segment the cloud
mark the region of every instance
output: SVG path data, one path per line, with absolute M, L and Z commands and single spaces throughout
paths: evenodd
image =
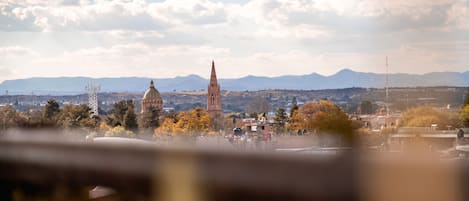
M 448 15 L 447 24 L 451 26 L 451 25 L 459 29 L 462 29 L 469 30 L 469 1 L 460 1 L 457 3 L 453 4 L 449 10 L 448 11 Z
M 324 29 L 338 33 L 356 34 L 371 33 L 375 34 L 382 33 L 400 31 L 408 29 L 424 29 L 444 26 L 448 16 L 448 12 L 452 4 L 450 1 L 438 1 L 431 3 L 424 1 L 348 1 L 345 2 L 333 0 L 323 1 L 275 0 L 255 0 L 245 5 L 246 9 L 254 10 L 256 22 L 262 26 L 269 27 L 281 27 L 286 30 L 290 28 L 294 29 L 300 26 L 309 25 L 313 27 L 320 27 Z
M 17 46 L 10 46 L 6 47 L 0 47 L 0 57 L 12 57 L 26 55 L 33 55 L 34 53 L 31 49 L 23 47 Z
M 395 61 L 393 68 L 396 72 L 418 72 L 456 70 L 467 69 L 465 56 L 469 53 L 467 46 L 469 30 L 469 2 L 465 0 L 379 0 L 256 0 L 248 1 L 226 0 L 222 1 L 200 0 L 168 0 L 164 1 L 122 0 L 99 1 L 83 0 L 61 0 L 51 1 L 29 0 L 6 0 L 0 2 L 0 38 L 0 63 L 4 69 L 10 69 L 13 77 L 72 75 L 107 76 L 142 76 L 165 77 L 192 74 L 205 75 L 207 63 L 213 59 L 220 63 L 219 70 L 222 77 L 237 77 L 249 74 L 274 76 L 284 74 L 304 74 L 314 72 L 330 74 L 342 68 L 366 71 L 382 72 L 383 60 L 387 55 Z
M 226 21 L 226 13 L 223 4 L 204 0 L 188 1 L 170 0 L 168 1 L 151 3 L 143 1 L 97 1 L 92 3 L 84 1 L 65 1 L 61 3 L 37 3 L 8 1 L 5 3 L 0 4 L 0 20 L 4 25 L 0 27 L 3 30 L 7 30 L 11 31 L 18 30 L 34 31 L 41 30 L 45 31 L 80 30 L 94 31 L 109 30 L 161 30 L 172 26 L 185 24 L 194 25 L 201 25 L 222 23 Z

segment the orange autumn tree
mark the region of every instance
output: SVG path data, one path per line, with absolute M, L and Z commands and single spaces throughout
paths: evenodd
M 298 108 L 297 108 L 293 110 L 292 109 L 291 114 L 286 126 L 288 131 L 293 133 L 303 129 L 304 127 L 304 119 L 302 115 L 300 113 Z
M 192 110 L 179 113 L 176 118 L 166 118 L 162 125 L 156 130 L 156 134 L 162 134 L 166 133 L 178 136 L 192 136 L 204 134 L 209 134 L 209 132 L 213 127 L 211 118 L 209 114 L 204 108 L 197 107 Z
M 351 135 L 356 129 L 348 118 L 347 114 L 342 111 L 337 105 L 330 101 L 321 100 L 317 102 L 308 102 L 299 108 L 299 113 L 303 120 L 303 128 L 307 130 L 310 133 L 321 133 L 340 134 Z

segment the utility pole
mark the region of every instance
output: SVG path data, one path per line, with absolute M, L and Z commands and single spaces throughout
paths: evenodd
M 386 56 L 386 75 L 385 92 L 385 96 L 386 94 L 385 100 L 386 114 L 386 118 L 390 117 L 389 116 L 389 105 L 388 107 L 389 101 L 389 80 L 388 76 L 389 72 L 388 65 L 388 56 Z

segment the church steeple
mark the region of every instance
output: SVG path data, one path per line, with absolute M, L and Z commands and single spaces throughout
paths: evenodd
M 213 60 L 212 61 L 211 75 L 210 80 L 211 85 L 213 83 L 217 83 L 217 78 L 215 68 L 215 64 Z
M 218 83 L 216 75 L 215 64 L 213 60 L 212 61 L 212 66 L 211 71 L 210 82 L 208 86 L 207 101 L 207 110 L 213 119 L 215 127 L 215 129 L 220 129 L 223 116 L 223 113 L 221 103 L 221 99 L 220 86 Z

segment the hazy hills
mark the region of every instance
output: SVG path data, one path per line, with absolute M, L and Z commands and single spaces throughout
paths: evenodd
M 346 69 L 330 76 L 325 76 L 315 73 L 306 75 L 294 76 L 264 77 L 250 76 L 234 79 L 220 79 L 219 81 L 223 90 L 237 91 L 271 89 L 289 89 L 302 90 L 331 89 L 355 87 L 374 88 L 384 88 L 386 77 L 384 74 L 357 72 Z M 142 92 L 147 89 L 151 78 L 132 77 L 112 78 L 65 77 L 59 77 L 57 78 L 34 78 L 11 80 L 6 80 L 0 84 L 0 94 L 3 95 L 8 90 L 9 94 L 50 94 L 52 95 L 85 93 L 84 87 L 88 82 L 93 81 L 100 84 L 103 92 Z M 389 74 L 389 86 L 394 87 L 437 86 L 469 86 L 469 71 L 463 73 L 453 72 L 436 72 L 419 75 L 415 74 Z M 174 91 L 195 91 L 206 90 L 208 82 L 208 80 L 196 75 L 190 75 L 181 77 L 158 79 L 154 79 L 157 89 L 163 92 Z

